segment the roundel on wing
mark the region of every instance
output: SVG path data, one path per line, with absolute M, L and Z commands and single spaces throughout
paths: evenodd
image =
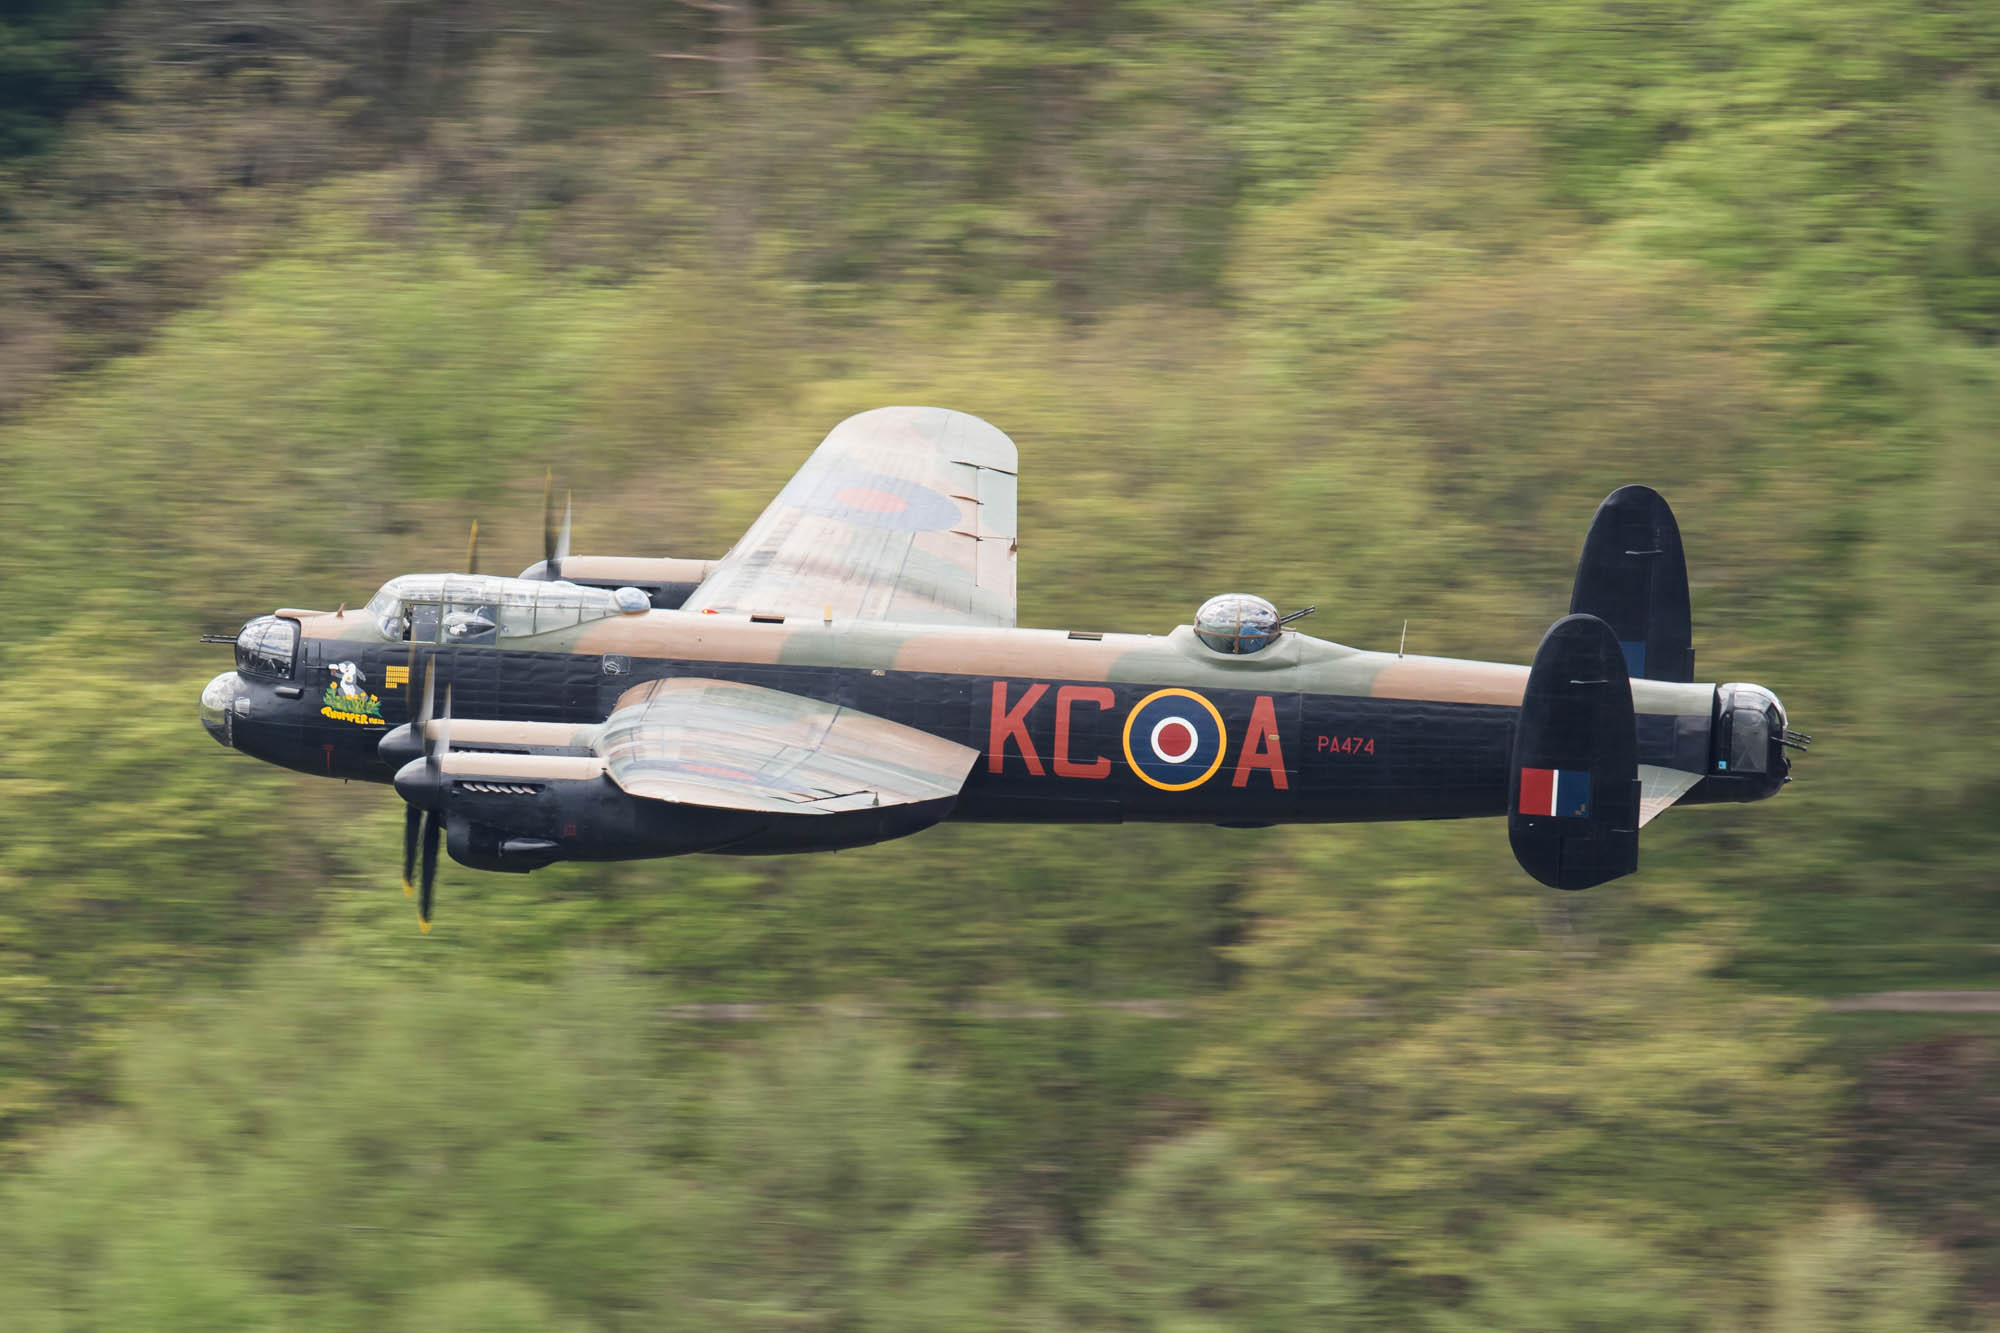
M 1144 782 L 1166 791 L 1186 790 L 1204 784 L 1220 767 L 1226 747 L 1226 732 L 1219 711 L 1202 695 L 1186 689 L 1170 688 L 1154 692 L 1139 701 L 1128 714 L 1123 733 L 1125 759 Z
M 953 528 L 962 520 L 959 504 L 938 491 L 909 480 L 864 471 L 840 470 L 819 478 L 811 493 L 798 503 L 803 511 L 861 526 L 906 531 L 932 531 Z

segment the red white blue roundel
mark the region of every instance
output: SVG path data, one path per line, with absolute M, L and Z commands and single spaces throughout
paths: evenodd
M 1226 747 L 1226 731 L 1218 710 L 1206 698 L 1190 690 L 1169 687 L 1146 696 L 1129 712 L 1123 731 L 1124 755 L 1135 772 L 1149 785 L 1167 791 L 1187 790 L 1206 782 L 1220 767 Z
M 843 469 L 814 477 L 811 491 L 793 500 L 803 511 L 862 526 L 904 531 L 932 531 L 952 528 L 962 520 L 958 503 L 939 492 L 914 481 L 864 471 Z

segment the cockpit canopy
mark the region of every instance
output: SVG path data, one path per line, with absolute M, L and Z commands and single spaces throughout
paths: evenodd
M 1240 655 L 1258 652 L 1275 642 L 1283 632 L 1276 607 L 1262 598 L 1246 594 L 1224 594 L 1210 599 L 1199 608 L 1193 626 L 1196 636 L 1208 647 L 1218 652 Z
M 288 680 L 292 675 L 301 631 L 298 621 L 265 615 L 247 622 L 239 632 L 235 646 L 236 667 L 240 674 Z
M 413 574 L 392 579 L 367 603 L 366 614 L 386 641 L 474 645 L 535 638 L 571 630 L 585 623 L 621 614 L 615 592 L 558 581 L 548 582 L 462 574 Z

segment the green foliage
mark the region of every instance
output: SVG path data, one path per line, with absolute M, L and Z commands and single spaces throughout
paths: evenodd
M 113 1327 L 148 1309 L 161 1327 L 417 1325 L 462 1301 L 455 1318 L 580 1327 L 775 1328 L 821 1319 L 836 1327 L 929 1327 L 965 1297 L 964 1280 L 942 1290 L 935 1274 L 965 1261 L 970 1213 L 964 1175 L 938 1144 L 940 1080 L 913 1067 L 908 1047 L 886 1036 L 833 1027 L 729 1059 L 719 1069 L 682 1043 L 656 1044 L 647 990 L 598 965 L 573 968 L 557 984 L 520 989 L 469 981 L 396 986 L 310 959 L 268 975 L 240 996 L 195 1005 L 143 1033 L 126 1062 L 125 1112 L 107 1125 L 61 1137 L 5 1198 L 7 1309 L 76 1328 Z
M 110 0 L 30 0 L 12 5 L 0 24 L 0 159 L 42 150 L 55 138 L 62 116 L 84 98 L 107 91 L 108 75 L 85 45 L 84 32 Z
M 1462 1307 L 1433 1315 L 1432 1326 L 1444 1333 L 1677 1333 L 1697 1327 L 1695 1309 L 1662 1274 L 1660 1257 L 1614 1235 L 1577 1225 L 1547 1223 L 1532 1227 L 1498 1252 L 1473 1298 Z
M 1882 1227 L 1863 1211 L 1849 1208 L 1832 1213 L 1783 1247 L 1777 1256 L 1772 1333 L 1893 1333 L 1939 1327 L 1945 1289 L 1945 1269 L 1936 1254 Z
M 1865 1060 L 1844 1115 L 1843 1172 L 1887 1218 L 1946 1242 L 1971 1279 L 1984 1287 L 2000 1269 L 2000 1233 L 1996 1233 L 1988 1204 L 1994 1194 L 1993 1164 L 2000 1159 L 2000 1063 L 1992 1042 L 1966 1033 L 1901 1042 Z
M 1994 981 L 2000 607 L 1995 123 L 2000 47 L 1993 6 L 1751 0 L 1644 8 L 1586 0 L 1206 7 L 1150 0 L 1085 5 L 324 3 L 130 0 L 110 11 L 51 5 L 0 27 L 0 143 L 53 147 L 0 180 L 0 571 L 11 616 L 0 701 L 0 1140 L 18 1168 L 0 1207 L 0 1306 L 25 1327 L 1818 1329 L 1932 1327 L 1958 1268 L 1986 1283 L 1996 1220 L 1985 1166 L 1992 1039 L 1909 1044 L 1836 1086 L 1793 994 Z M 1527 892 L 1494 828 L 945 830 L 839 856 L 553 869 L 525 878 L 447 871 L 438 933 L 420 939 L 392 882 L 399 812 L 378 793 L 311 783 L 216 751 L 192 719 L 205 665 L 163 648 L 278 604 L 355 605 L 389 573 L 450 563 L 476 510 L 491 569 L 532 562 L 543 467 L 578 489 L 580 550 L 717 555 L 839 417 L 887 401 L 939 401 L 989 416 L 1023 447 L 1022 623 L 1158 631 L 1225 586 L 1323 606 L 1317 633 L 1369 646 L 1523 660 L 1555 614 L 1589 506 L 1628 479 L 1668 492 L 1689 540 L 1702 673 L 1770 681 L 1820 743 L 1783 799 L 1753 812 L 1679 811 L 1647 829 L 1644 874 L 1578 900 Z M 55 122 L 109 68 L 121 92 Z M 1907 1234 L 1834 1206 L 1855 1192 Z M 574 963 L 608 947 L 630 974 Z
M 1381 853 L 1342 857 L 1344 873 L 1382 887 L 1372 895 L 1327 895 L 1331 865 L 1304 852 L 1299 869 L 1275 868 L 1249 903 L 1265 925 L 1242 949 L 1248 981 L 1227 999 L 1228 1033 L 1196 1067 L 1218 1085 L 1229 1123 L 1294 1192 L 1321 1202 L 1323 1237 L 1397 1284 L 1467 1284 L 1502 1231 L 1523 1213 L 1596 1220 L 1683 1259 L 1700 1259 L 1718 1283 L 1747 1283 L 1745 1238 L 1786 1218 L 1777 1201 L 1806 1194 L 1825 1148 L 1828 1081 L 1803 1065 L 1811 1052 L 1797 1003 L 1729 990 L 1709 978 L 1715 954 L 1683 941 L 1624 948 L 1575 936 L 1573 924 L 1535 921 L 1531 905 L 1494 893 L 1472 896 L 1434 873 L 1384 873 Z
M 1134 1165 L 1126 1187 L 1106 1210 L 1098 1230 L 1100 1267 L 1089 1287 L 1095 1318 L 1111 1325 L 1195 1333 L 1202 1329 L 1280 1330 L 1339 1327 L 1358 1306 L 1356 1287 L 1333 1257 L 1314 1241 L 1314 1211 L 1300 1199 L 1291 1198 L 1224 1132 L 1208 1128 L 1160 1146 Z
M 2000 146 L 2000 110 L 1986 102 L 1969 82 L 1959 84 L 1943 115 L 1936 170 L 1937 220 L 1929 299 L 1943 322 L 1989 340 L 2000 333 Z
M 78 1095 L 101 1095 L 105 1058 L 117 1041 L 104 1023 L 142 1011 L 163 991 L 189 975 L 208 978 L 259 949 L 297 938 L 313 925 L 311 883 L 318 858 L 292 840 L 284 782 L 272 772 L 217 766 L 218 751 L 191 721 L 190 701 L 201 680 L 170 668 L 125 628 L 146 622 L 134 598 L 97 592 L 74 602 L 72 623 L 14 653 L 0 682 L 0 726 L 10 738 L 0 769 L 0 1054 L 0 1126 L 10 1136 Z

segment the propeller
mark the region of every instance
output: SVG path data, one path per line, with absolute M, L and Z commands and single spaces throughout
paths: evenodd
M 566 491 L 562 522 L 558 531 L 553 504 L 553 474 L 550 468 L 545 474 L 544 519 L 544 566 L 547 579 L 553 581 L 561 579 L 561 562 L 569 556 L 573 501 L 573 494 Z
M 423 694 L 411 717 L 409 735 L 422 744 L 422 756 L 409 760 L 393 779 L 397 791 L 407 803 L 403 852 L 403 886 L 406 896 L 414 894 L 418 900 L 420 929 L 429 933 L 434 896 L 440 838 L 444 826 L 445 758 L 450 749 L 451 686 L 446 684 L 443 711 L 432 722 L 436 696 L 436 669 L 434 660 L 427 666 Z
M 477 573 L 478 538 L 478 522 L 476 518 L 471 521 L 465 571 L 468 575 Z
M 427 741 L 424 761 L 430 788 L 437 796 L 425 814 L 422 837 L 421 873 L 418 903 L 420 930 L 426 934 L 430 932 L 440 837 L 442 826 L 443 760 L 449 749 L 449 728 L 451 713 L 452 689 L 447 683 L 443 712 L 438 716 L 435 740 Z M 426 704 L 427 714 L 430 693 L 427 679 Z
M 423 812 L 416 804 L 406 806 L 403 852 L 402 886 L 406 899 L 414 894 L 413 876 L 416 869 L 419 835 Z M 410 729 L 413 736 L 424 742 L 425 733 L 434 710 L 435 694 L 435 658 L 427 663 L 423 694 L 410 719 Z M 413 645 L 410 664 L 414 666 L 415 654 Z

